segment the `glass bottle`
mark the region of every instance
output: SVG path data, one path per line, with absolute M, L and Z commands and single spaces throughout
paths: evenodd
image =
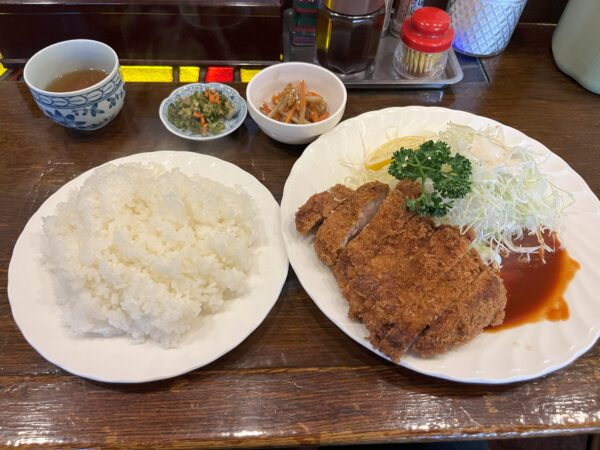
M 416 10 L 414 14 L 406 19 L 401 28 L 401 38 L 393 58 L 393 64 L 396 70 L 406 78 L 437 78 L 442 74 L 445 68 L 449 49 L 454 37 L 454 32 L 450 26 L 450 18 L 444 10 L 433 7 L 423 7 Z
M 316 39 L 317 59 L 321 65 L 335 72 L 344 75 L 365 73 L 373 65 L 381 37 L 385 15 L 385 0 L 321 0 L 317 17 L 317 35 Z

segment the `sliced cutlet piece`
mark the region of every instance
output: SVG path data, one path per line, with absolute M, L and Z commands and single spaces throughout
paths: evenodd
M 353 190 L 341 184 L 337 184 L 326 191 L 315 194 L 308 199 L 306 203 L 299 208 L 295 216 L 295 223 L 297 231 L 302 234 L 308 233 L 316 226 L 321 224 L 323 220 L 327 217 L 342 203 L 352 194 Z
M 407 210 L 405 204 L 407 198 L 416 198 L 421 192 L 419 183 L 408 180 L 401 180 L 386 198 L 367 227 L 346 246 L 340 253 L 333 272 L 340 289 L 344 291 L 347 284 L 354 275 L 363 268 L 365 263 L 379 253 L 381 247 L 385 246 L 389 237 L 405 231 L 405 224 L 414 214 Z
M 378 287 L 375 295 L 363 305 L 362 320 L 370 333 L 369 339 L 374 346 L 390 356 L 396 362 L 422 331 L 431 323 L 436 320 L 440 313 L 446 310 L 453 299 L 441 296 L 432 297 L 430 294 L 441 285 L 447 274 L 468 252 L 471 241 L 462 235 L 457 227 L 442 225 L 434 231 L 427 243 L 402 263 L 408 270 L 396 271 L 396 265 L 400 263 L 392 248 L 387 248 L 373 260 L 382 265 L 381 261 L 387 261 L 389 268 L 383 281 Z M 425 221 L 431 221 L 426 217 L 421 219 Z
M 417 341 L 422 332 L 446 314 L 462 301 L 464 294 L 485 268 L 478 253 L 472 247 L 464 256 L 457 260 L 455 264 L 447 270 L 437 284 L 433 283 L 426 287 L 422 296 L 418 301 L 418 307 L 413 311 L 413 315 L 423 314 L 423 320 L 418 316 L 412 318 L 413 330 L 421 329 L 421 333 L 413 334 L 413 342 Z M 402 354 L 407 348 L 401 351 L 397 343 L 399 333 L 400 339 L 404 339 L 405 330 L 401 329 L 401 324 L 395 323 L 383 338 L 373 343 L 383 352 L 389 355 L 393 360 L 398 361 Z M 415 344 L 411 342 L 409 346 Z
M 376 181 L 364 184 L 355 191 L 327 217 L 317 231 L 315 242 L 315 251 L 321 260 L 330 267 L 334 265 L 339 253 L 353 237 L 357 235 L 370 221 L 389 192 L 388 185 Z
M 466 343 L 482 332 L 485 327 L 492 325 L 498 325 L 502 322 L 506 305 L 506 291 L 501 278 L 496 271 L 486 266 L 475 281 L 471 283 L 462 295 L 460 300 L 443 314 L 437 321 L 433 323 L 417 338 L 412 347 L 412 351 L 421 356 L 428 357 L 443 353 Z
M 385 295 L 384 285 L 388 285 L 390 289 L 394 289 L 394 282 L 396 291 L 404 287 L 402 280 L 410 278 L 413 271 L 411 256 L 425 246 L 435 230 L 433 223 L 413 214 L 395 233 L 380 234 L 379 238 L 371 241 L 376 252 L 374 253 L 366 240 L 361 241 L 360 246 L 354 245 L 350 254 L 352 265 L 345 268 L 345 273 L 348 280 L 342 290 L 349 303 L 349 317 L 362 320 L 364 311 L 372 310 L 380 295 Z M 364 232 L 371 231 L 369 225 L 351 244 L 361 237 Z M 343 263 L 344 254 L 338 259 Z

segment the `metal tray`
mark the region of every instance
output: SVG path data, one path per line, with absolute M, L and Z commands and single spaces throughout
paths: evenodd
M 359 77 L 349 76 L 340 76 L 340 78 L 348 88 L 384 88 L 407 89 L 436 88 L 443 88 L 449 85 L 457 83 L 463 79 L 463 71 L 454 51 L 450 49 L 447 63 L 444 73 L 438 78 L 408 79 L 403 77 L 395 71 L 392 62 L 392 58 L 399 41 L 397 37 L 386 34 L 382 37 L 373 69 L 366 74 Z M 291 44 L 290 34 L 293 22 L 293 11 L 289 9 L 284 12 L 284 28 L 283 37 L 284 61 L 296 61 L 317 63 L 315 46 L 295 46 Z

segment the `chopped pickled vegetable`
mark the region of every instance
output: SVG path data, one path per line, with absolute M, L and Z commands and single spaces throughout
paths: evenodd
M 235 107 L 227 97 L 212 89 L 206 89 L 205 91 L 199 92 L 195 92 L 189 96 L 178 99 L 169 105 L 167 115 L 168 120 L 175 126 L 183 131 L 187 131 L 204 136 L 215 135 L 221 133 L 225 127 L 225 120 L 228 120 L 235 116 L 236 112 Z

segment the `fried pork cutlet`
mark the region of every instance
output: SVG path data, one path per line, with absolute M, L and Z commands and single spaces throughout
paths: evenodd
M 333 266 L 339 253 L 353 237 L 357 235 L 370 221 L 389 192 L 388 185 L 376 181 L 364 184 L 355 191 L 324 220 L 317 232 L 315 242 L 315 250 L 320 259 L 328 266 Z
M 434 230 L 429 239 L 415 248 L 414 253 L 405 258 L 397 258 L 394 253 L 395 246 L 403 246 L 404 236 L 399 235 L 398 240 L 392 243 L 379 255 L 367 264 L 367 271 L 385 270 L 386 276 L 381 280 L 375 293 L 363 306 L 361 317 L 370 334 L 369 339 L 374 346 L 396 360 L 404 353 L 423 330 L 451 305 L 455 298 L 434 294 L 438 289 L 444 288 L 443 283 L 451 269 L 458 263 L 468 251 L 471 242 L 461 236 L 459 231 L 455 227 L 443 226 Z M 418 217 L 422 222 L 430 222 L 429 218 Z
M 370 260 L 384 248 L 389 240 L 399 233 L 405 233 L 408 239 L 414 238 L 416 240 L 423 239 L 430 234 L 429 230 L 410 226 L 410 232 L 405 224 L 415 215 L 406 209 L 405 204 L 406 197 L 417 197 L 420 193 L 420 183 L 402 179 L 397 185 L 395 189 L 388 195 L 367 227 L 357 236 L 340 252 L 333 271 L 339 286 L 344 291 L 346 285 L 353 276 L 364 267 L 364 262 Z M 411 251 L 410 243 L 406 244 L 406 255 Z
M 341 184 L 337 184 L 326 191 L 315 194 L 309 198 L 307 202 L 296 211 L 295 222 L 297 231 L 302 234 L 310 232 L 313 228 L 321 223 L 327 217 L 342 203 L 352 194 L 353 190 Z
M 370 203 L 378 199 L 372 183 L 362 186 L 326 219 L 318 232 L 315 247 L 318 254 L 332 269 L 338 285 L 349 303 L 349 316 L 364 323 L 370 334 L 368 338 L 375 347 L 396 361 L 410 348 L 422 356 L 432 356 L 466 343 L 488 326 L 499 324 L 503 319 L 506 302 L 506 292 L 497 271 L 485 265 L 476 251 L 472 247 L 473 234 L 463 235 L 457 227 L 446 225 L 436 227 L 430 218 L 416 215 L 406 209 L 406 200 L 420 195 L 420 184 L 403 179 L 377 208 Z M 355 233 L 357 237 L 348 242 Z
M 433 356 L 445 352 L 470 341 L 479 334 L 487 327 L 502 324 L 506 302 L 506 291 L 501 278 L 493 271 L 486 267 L 480 274 L 475 281 L 468 285 L 458 302 L 436 321 L 429 326 L 415 341 L 412 347 L 412 351 L 421 356 Z
M 370 340 L 376 347 L 396 361 L 400 358 L 403 352 L 402 347 L 405 351 L 419 339 L 423 331 L 428 329 L 431 325 L 454 309 L 461 300 L 467 288 L 481 273 L 485 268 L 479 256 L 475 250 L 471 249 L 461 257 L 441 276 L 437 282 L 431 284 L 424 289 L 417 303 L 418 307 L 414 305 L 408 317 L 409 325 L 405 327 L 400 317 L 396 316 L 392 319 L 392 324 L 383 336 L 371 333 Z

